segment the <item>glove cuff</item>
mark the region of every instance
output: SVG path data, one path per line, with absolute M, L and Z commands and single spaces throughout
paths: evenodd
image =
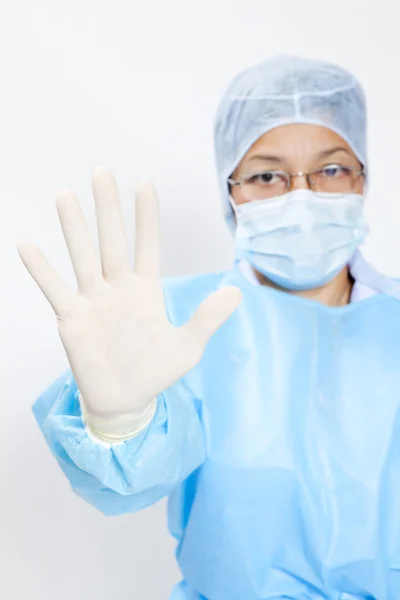
M 80 394 L 79 397 L 82 413 L 82 418 L 87 429 L 90 434 L 103 442 L 110 444 L 121 443 L 135 437 L 149 425 L 155 414 L 157 407 L 157 398 L 154 398 L 148 407 L 140 414 L 134 413 L 120 416 L 110 420 L 89 416 L 84 407 L 84 402 Z

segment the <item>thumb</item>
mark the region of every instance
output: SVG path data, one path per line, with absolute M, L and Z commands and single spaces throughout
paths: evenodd
M 185 332 L 191 339 L 200 342 L 204 347 L 210 338 L 232 314 L 237 308 L 242 300 L 242 293 L 240 289 L 234 286 L 230 286 L 221 289 L 209 296 L 198 308 L 188 323 L 184 326 Z

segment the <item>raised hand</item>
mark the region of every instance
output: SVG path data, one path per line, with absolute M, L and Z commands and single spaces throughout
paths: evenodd
M 229 317 L 241 302 L 241 291 L 234 287 L 224 288 L 211 295 L 200 305 L 188 323 L 177 329 L 167 318 L 160 276 L 160 253 L 158 203 L 154 188 L 148 182 L 138 188 L 136 196 L 136 225 L 134 270 L 130 269 L 125 231 L 116 183 L 111 173 L 103 168 L 96 168 L 93 179 L 93 189 L 96 211 L 100 253 L 100 260 L 78 201 L 71 192 L 63 192 L 58 195 L 57 206 L 62 228 L 78 283 L 77 292 L 68 288 L 38 248 L 31 241 L 18 244 L 18 251 L 27 269 L 51 304 L 58 319 L 59 333 L 80 392 L 87 421 L 95 429 L 110 435 L 126 435 L 133 429 L 158 395 L 177 381 L 200 361 L 209 338 Z

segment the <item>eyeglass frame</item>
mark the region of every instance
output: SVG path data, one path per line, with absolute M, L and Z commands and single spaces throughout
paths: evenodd
M 323 167 L 310 172 L 301 172 L 290 173 L 286 171 L 282 170 L 276 170 L 272 169 L 263 171 L 259 173 L 255 173 L 254 175 L 259 175 L 263 173 L 272 173 L 276 175 L 281 174 L 285 176 L 284 178 L 286 181 L 286 190 L 290 190 L 292 186 L 292 182 L 294 177 L 305 177 L 307 182 L 308 189 L 314 192 L 311 182 L 311 176 L 321 172 L 326 168 L 330 166 L 336 166 L 344 168 L 351 171 L 356 174 L 356 178 L 359 178 L 361 176 L 365 177 L 366 173 L 364 167 L 360 169 L 353 167 L 345 167 L 342 165 L 335 165 L 333 162 L 332 165 L 327 165 Z M 227 181 L 230 185 L 239 186 L 241 188 L 244 182 L 243 179 L 239 180 L 235 180 L 231 178 L 228 178 Z M 357 179 L 355 179 L 354 182 L 355 183 Z

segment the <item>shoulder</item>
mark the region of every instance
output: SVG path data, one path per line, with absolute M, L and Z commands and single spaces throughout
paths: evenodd
M 165 278 L 163 280 L 163 289 L 166 305 L 168 315 L 172 323 L 178 325 L 188 320 L 202 301 L 219 288 L 221 282 L 226 274 L 226 272 L 217 272 Z
M 350 271 L 356 282 L 368 288 L 375 294 L 384 294 L 395 299 L 400 300 L 400 280 L 386 275 L 377 270 L 373 265 L 366 261 L 362 254 L 358 252 L 354 257 L 350 264 Z

